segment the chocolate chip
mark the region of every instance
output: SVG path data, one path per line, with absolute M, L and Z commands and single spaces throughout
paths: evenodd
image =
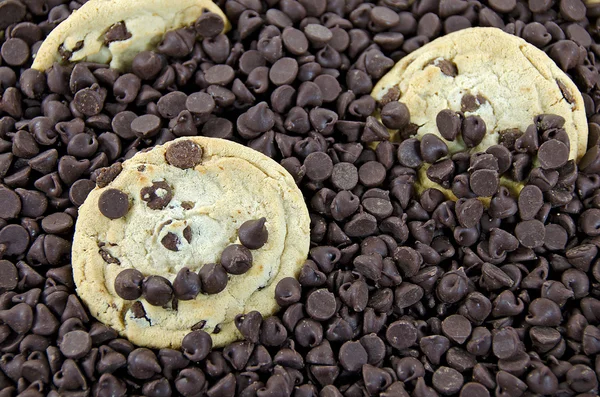
M 499 177 L 497 172 L 493 170 L 485 169 L 480 169 L 473 172 L 470 176 L 469 181 L 471 190 L 478 196 L 483 197 L 490 197 L 494 195 L 497 191 L 499 186 Z
M 279 305 L 279 306 L 284 307 L 288 306 L 299 301 L 301 297 L 301 287 L 299 283 L 295 278 L 291 277 L 287 277 L 280 280 L 277 285 L 275 291 L 275 299 Z
M 457 219 L 461 225 L 466 228 L 471 228 L 478 224 L 483 214 L 483 206 L 479 200 L 475 199 L 462 199 L 457 202 L 456 213 Z
M 426 174 L 429 179 L 434 182 L 439 184 L 443 187 L 450 188 L 450 183 L 455 173 L 455 167 L 454 162 L 450 159 L 439 160 L 439 161 L 427 168 Z M 453 186 L 453 192 L 455 189 Z M 456 184 L 456 178 L 455 181 Z
M 287 331 L 284 326 L 278 318 L 273 316 L 265 319 L 261 325 L 260 338 L 261 343 L 267 346 L 281 346 L 284 342 L 287 336 Z
M 235 320 L 235 324 L 237 328 L 241 333 L 245 339 L 253 343 L 257 343 L 258 341 L 261 323 L 262 323 L 262 317 L 260 313 L 256 311 L 252 311 L 246 314 L 236 316 Z
M 384 166 L 380 163 L 375 161 L 369 161 L 361 166 L 358 171 L 359 181 L 366 187 L 375 187 L 381 185 L 385 179 L 386 175 L 386 170 Z
M 210 12 L 204 12 L 196 21 L 194 26 L 196 30 L 197 34 L 203 37 L 213 37 L 219 34 L 223 31 L 224 25 L 222 18 L 218 15 L 214 13 Z
M 15 289 L 19 281 L 18 272 L 14 264 L 6 260 L 0 260 L 0 291 L 6 292 Z
M 465 143 L 469 148 L 474 147 L 480 144 L 484 137 L 486 132 L 486 125 L 483 119 L 478 116 L 468 116 L 463 119 L 462 125 L 462 136 Z
M 163 209 L 168 205 L 171 200 L 173 196 L 172 189 L 170 185 L 164 181 L 157 182 L 153 182 L 152 186 L 143 188 L 141 189 L 140 194 L 142 200 L 146 202 L 149 208 L 155 210 L 159 210 Z
M 342 367 L 348 371 L 352 372 L 357 371 L 363 367 L 368 361 L 368 357 L 367 353 L 365 349 L 360 342 L 356 341 L 348 341 L 343 344 L 340 348 L 339 355 L 339 360 Z
M 382 108 L 381 113 L 381 118 L 382 122 L 387 128 L 396 129 L 401 129 L 407 126 L 410 121 L 410 117 L 409 110 L 407 106 L 401 102 L 394 101 L 388 103 Z
M 486 98 L 481 95 L 476 96 L 468 93 L 461 98 L 461 111 L 464 113 L 477 111 L 483 104 L 487 103 Z
M 129 199 L 127 194 L 117 189 L 112 188 L 104 191 L 99 197 L 98 202 L 99 211 L 105 216 L 110 219 L 117 219 L 126 215 L 129 210 Z
M 459 391 L 463 385 L 464 379 L 460 372 L 452 368 L 441 366 L 434 373 L 432 379 L 432 383 L 435 389 L 439 391 L 442 395 L 451 395 Z
M 410 138 L 403 141 L 399 146 L 397 155 L 399 160 L 400 164 L 406 167 L 415 168 L 419 168 L 422 162 L 422 159 L 420 151 L 420 142 L 416 139 Z
M 144 278 L 142 286 L 142 294 L 148 303 L 154 306 L 162 306 L 167 304 L 173 296 L 173 288 L 169 280 L 161 276 L 153 276 L 155 275 Z
M 157 77 L 163 68 L 166 63 L 164 57 L 152 51 L 142 51 L 137 54 L 133 59 L 132 64 L 132 71 L 140 78 L 144 80 L 152 80 Z
M 3 17 L 0 21 L 0 29 L 6 29 L 10 25 L 17 22 L 22 20 L 26 16 L 27 9 L 24 4 L 16 1 L 9 1 L 1 5 L 0 9 L 2 12 Z
M 147 138 L 155 136 L 159 131 L 161 127 L 161 121 L 159 117 L 155 115 L 151 114 L 148 114 L 137 117 L 130 122 L 130 129 L 132 133 L 139 137 Z
M 95 184 L 93 181 L 85 179 L 81 179 L 73 183 L 69 191 L 69 199 L 74 205 L 78 206 L 82 205 L 89 194 L 95 188 Z M 111 197 L 116 197 L 120 201 L 122 196 L 117 195 Z M 125 205 L 121 202 L 122 203 L 118 204 L 123 206 L 122 210 L 126 211 L 128 210 L 124 209 Z M 119 214 L 111 212 L 115 216 Z M 115 210 L 119 210 L 116 207 Z
M 128 300 L 135 300 L 142 296 L 142 284 L 144 277 L 142 273 L 135 269 L 127 269 L 120 272 L 115 279 L 115 292 L 122 298 Z
M 567 146 L 563 143 L 554 139 L 544 142 L 540 147 L 538 153 L 538 159 L 542 168 L 545 169 L 555 169 L 560 167 L 566 164 L 568 160 L 569 154 L 569 150 Z
M 452 315 L 446 318 L 442 323 L 442 330 L 447 337 L 454 342 L 459 344 L 463 344 L 469 338 L 472 329 L 469 320 L 463 316 L 458 314 L 456 315 Z
M 199 272 L 200 279 L 201 281 L 202 291 L 207 294 L 215 294 L 220 292 L 224 290 L 227 284 L 228 278 L 227 273 L 223 266 L 219 264 L 213 264 L 209 263 L 202 266 Z
M 336 309 L 335 296 L 325 289 L 318 289 L 309 295 L 306 302 L 306 311 L 308 315 L 316 320 L 321 321 L 327 320 L 333 316 Z
M 184 267 L 179 270 L 173 282 L 173 288 L 174 296 L 179 300 L 190 300 L 195 299 L 197 295 L 201 292 L 201 283 L 200 278 L 198 274 L 191 271 L 188 267 Z
M 104 34 L 104 44 L 107 45 L 115 41 L 121 41 L 126 40 L 132 37 L 131 33 L 129 33 L 127 29 L 124 21 L 116 23 L 110 27 Z
M 19 38 L 10 38 L 3 43 L 0 49 L 0 54 L 6 63 L 11 66 L 20 66 L 25 64 L 29 58 L 30 54 L 30 50 L 29 47 L 25 41 Z
M 541 246 L 543 243 L 545 235 L 545 229 L 543 223 L 537 220 L 530 220 L 528 221 L 523 221 L 518 224 L 515 229 L 515 234 L 518 239 L 523 246 L 530 248 L 535 248 Z
M 32 309 L 28 304 L 24 303 L 19 303 L 11 308 L 11 309 L 0 311 L 0 319 L 6 324 L 15 332 L 18 334 L 24 334 L 28 332 L 31 328 L 33 324 L 33 313 Z
M 538 187 L 533 185 L 530 185 L 523 188 L 520 193 L 518 201 L 519 209 L 519 213 L 522 220 L 530 220 L 534 218 L 541 208 L 544 202 L 543 197 L 542 191 Z
M 0 218 L 7 220 L 14 218 L 18 216 L 20 212 L 22 207 L 20 198 L 13 190 L 6 188 L 0 188 L 0 198 L 4 204 L 0 209 Z
M 247 139 L 257 138 L 261 133 L 266 132 L 274 126 L 275 121 L 273 112 L 270 110 L 266 102 L 262 102 L 251 108 L 245 113 L 240 116 L 237 121 L 238 132 Z
M 455 303 L 461 300 L 468 292 L 468 285 L 467 278 L 461 268 L 457 271 L 452 271 L 445 274 L 440 278 L 436 291 L 437 295 L 442 302 L 449 303 Z
M 232 244 L 225 248 L 221 255 L 221 264 L 226 271 L 231 274 L 237 275 L 245 273 L 252 267 L 252 254 L 246 247 L 238 244 Z
M 201 330 L 197 330 L 189 333 L 182 339 L 182 350 L 185 356 L 191 361 L 198 362 L 206 358 L 212 348 L 212 339 L 209 334 Z
M 240 227 L 238 231 L 238 236 L 242 244 L 246 247 L 250 249 L 258 249 L 262 247 L 266 242 L 268 238 L 268 232 L 265 226 L 266 218 L 263 217 L 257 220 L 252 220 L 244 222 Z
M 394 322 L 389 325 L 386 331 L 386 338 L 389 344 L 396 349 L 401 350 L 405 349 L 411 346 L 416 343 L 417 339 L 417 330 L 412 324 L 407 321 L 403 320 L 399 320 Z
M 90 350 L 92 346 L 92 341 L 90 336 L 87 332 L 80 330 L 76 330 L 69 332 L 64 335 L 60 344 L 60 349 L 64 356 L 68 358 L 74 359 L 78 359 L 84 357 Z
M 315 152 L 308 155 L 304 161 L 304 166 L 306 169 L 306 176 L 312 180 L 316 182 L 323 181 L 330 177 L 333 171 L 333 163 L 330 157 L 326 153 L 320 152 Z
M 173 143 L 168 146 L 165 153 L 166 161 L 170 164 L 178 168 L 185 169 L 196 167 L 202 161 L 202 150 L 199 145 L 190 140 L 180 140 Z

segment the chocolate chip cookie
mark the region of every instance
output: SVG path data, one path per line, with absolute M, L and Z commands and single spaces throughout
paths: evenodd
M 441 159 L 461 152 L 482 153 L 491 147 L 512 139 L 513 135 L 521 136 L 540 114 L 552 114 L 564 118 L 565 122 L 562 126 L 568 138 L 569 148 L 568 159 L 580 159 L 586 152 L 588 135 L 584 104 L 580 92 L 567 75 L 544 53 L 521 39 L 494 28 L 471 28 L 447 35 L 424 46 L 401 60 L 376 85 L 372 94 L 383 106 L 381 113 L 382 120 L 403 142 L 400 146 L 407 167 L 416 162 L 419 169 L 417 188 L 420 192 L 431 187 L 439 188 L 456 201 L 456 195 L 438 181 L 450 172 Z M 517 193 L 522 185 L 503 178 L 501 183 Z M 438 160 L 437 169 L 428 171 L 429 165 L 421 166 L 421 160 L 432 163 Z M 422 154 L 435 160 L 420 159 Z
M 309 216 L 301 192 L 285 169 L 260 153 L 232 142 L 213 138 L 196 137 L 179 139 L 136 155 L 114 172 L 107 171 L 97 179 L 101 186 L 94 189 L 80 208 L 73 248 L 73 268 L 78 294 L 94 316 L 138 345 L 158 348 L 179 347 L 184 336 L 197 328 L 211 334 L 215 346 L 222 346 L 241 337 L 234 323 L 235 315 L 255 310 L 268 317 L 278 309 L 274 290 L 279 280 L 297 275 L 307 256 L 309 245 Z
M 197 34 L 210 37 L 229 30 L 230 24 L 221 9 L 210 0 L 177 0 L 173 2 L 167 2 L 160 0 L 90 0 L 64 21 L 47 36 L 36 55 L 32 68 L 43 71 L 47 69 L 55 62 L 74 62 L 85 61 L 109 64 L 111 68 L 123 70 L 129 67 L 135 55 L 143 51 L 155 48 L 166 33 L 184 28 L 179 34 L 189 36 L 192 46 Z

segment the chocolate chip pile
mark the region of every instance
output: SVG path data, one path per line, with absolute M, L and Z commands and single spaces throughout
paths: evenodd
M 218 24 L 200 24 L 168 34 L 156 50 L 137 54 L 131 72 L 122 74 L 98 64 L 55 65 L 44 74 L 27 68 L 43 37 L 81 4 L 73 0 L 6 0 L 0 3 L 0 58 L 0 240 L 0 395 L 5 396 L 275 396 L 439 396 L 597 395 L 600 366 L 600 263 L 597 259 L 600 242 L 600 132 L 598 70 L 596 66 L 599 6 L 587 9 L 581 0 L 415 0 L 381 0 L 375 4 L 356 0 L 230 0 L 218 2 L 235 28 L 226 35 L 219 35 Z M 78 207 L 107 170 L 145 148 L 191 134 L 238 140 L 282 163 L 303 190 L 311 213 L 312 249 L 298 279 L 286 278 L 278 284 L 275 298 L 282 307 L 279 315 L 263 319 L 256 311 L 240 315 L 235 322 L 245 340 L 212 351 L 210 335 L 200 329 L 191 330 L 180 350 L 138 348 L 92 318 L 75 294 L 69 261 L 71 240 Z M 386 126 L 410 126 L 410 116 L 398 102 L 383 110 L 369 95 L 374 83 L 402 57 L 440 35 L 472 26 L 494 26 L 522 37 L 545 51 L 575 80 L 584 97 L 590 132 L 589 150 L 580 164 L 559 164 L 553 148 L 541 149 L 549 142 L 559 147 L 560 133 L 539 141 L 538 160 L 526 180 L 533 139 L 547 131 L 532 120 L 535 130 L 519 131 L 510 143 L 480 156 L 456 155 L 450 160 L 462 176 L 474 162 L 506 166 L 506 156 L 512 156 L 512 172 L 528 182 L 518 198 L 500 185 L 487 210 L 475 196 L 489 194 L 488 187 L 462 177 L 446 183 L 461 199 L 455 203 L 433 188 L 417 196 L 413 189 L 415 170 L 398 148 L 417 149 L 408 127 L 404 143 L 391 142 Z M 443 149 L 431 142 L 418 150 L 424 161 L 435 163 Z M 127 38 L 127 31 L 112 28 L 108 40 Z M 370 115 L 380 108 L 383 124 Z
M 251 268 L 253 260 L 250 249 L 259 249 L 266 243 L 268 236 L 268 231 L 265 226 L 266 218 L 262 218 L 255 220 L 250 220 L 243 223 L 238 230 L 238 238 L 242 244 L 232 244 L 226 247 L 221 255 L 219 263 L 210 263 L 204 264 L 197 274 L 184 266 L 178 273 L 173 283 L 159 275 L 151 275 L 146 277 L 139 271 L 133 268 L 120 271 L 115 280 L 114 287 L 117 294 L 122 298 L 128 300 L 136 300 L 143 296 L 149 304 L 156 306 L 164 306 L 173 299 L 180 300 L 190 300 L 195 298 L 199 293 L 214 294 L 221 292 L 226 288 L 228 280 L 228 274 L 239 275 L 246 273 Z M 169 231 L 161 241 L 164 247 L 171 250 L 177 250 L 177 236 Z M 145 314 L 142 305 L 137 305 L 136 317 L 143 317 Z M 184 236 L 190 243 L 191 239 L 189 225 L 183 231 Z
M 547 201 L 552 205 L 558 206 L 566 204 L 571 200 L 571 195 L 562 194 L 566 191 L 573 192 L 576 169 L 573 159 L 569 161 L 570 142 L 568 135 L 563 128 L 565 121 L 563 117 L 549 114 L 535 116 L 532 124 L 524 132 L 514 129 L 499 131 L 499 140 L 502 144 L 490 146 L 485 152 L 471 154 L 464 152 L 455 153 L 448 159 L 448 146 L 437 135 L 429 133 L 424 135 L 420 141 L 414 138 L 407 138 L 400 143 L 398 150 L 398 161 L 402 166 L 418 169 L 424 162 L 430 164 L 426 171 L 427 178 L 452 192 L 457 198 L 482 197 L 490 197 L 496 194 L 500 185 L 500 177 L 505 174 L 510 181 L 517 182 L 529 181 L 534 187 L 528 189 L 529 194 L 534 194 L 537 199 L 531 202 L 523 201 L 524 205 L 534 206 L 526 210 L 529 218 L 535 216 L 544 202 L 541 189 L 545 192 Z M 478 116 L 465 116 L 460 112 L 445 110 L 439 112 L 436 119 L 437 127 L 442 137 L 452 142 L 460 136 L 469 149 L 481 144 L 486 132 L 485 121 Z M 397 126 L 394 120 L 390 121 L 388 115 L 397 114 L 396 109 L 403 105 L 393 101 L 382 107 L 383 123 L 390 128 Z M 490 205 L 489 215 L 500 220 L 506 215 L 496 213 L 497 203 Z M 594 151 L 587 156 L 592 162 L 596 155 Z M 539 166 L 534 167 L 536 160 Z M 402 109 L 403 114 L 408 109 Z M 535 185 L 541 188 L 535 190 Z

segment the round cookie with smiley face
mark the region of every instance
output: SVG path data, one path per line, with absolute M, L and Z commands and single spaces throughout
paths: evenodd
M 196 137 L 179 139 L 136 155 L 122 164 L 113 166 L 99 175 L 97 185 L 80 209 L 73 246 L 73 270 L 78 294 L 87 305 L 92 315 L 137 345 L 158 348 L 178 348 L 184 336 L 193 330 L 201 329 L 211 334 L 214 346 L 222 346 L 241 337 L 234 323 L 235 315 L 256 310 L 266 317 L 279 310 L 273 294 L 279 280 L 297 275 L 308 253 L 310 222 L 302 194 L 287 171 L 274 161 L 258 152 L 235 143 L 219 139 Z

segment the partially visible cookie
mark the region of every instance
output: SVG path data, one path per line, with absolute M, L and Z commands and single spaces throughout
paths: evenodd
M 518 37 L 508 34 L 497 28 L 469 28 L 444 36 L 420 48 L 402 59 L 376 85 L 371 95 L 380 102 L 398 100 L 407 105 L 412 123 L 418 125 L 417 138 L 429 133 L 439 135 L 447 144 L 451 154 L 467 149 L 461 138 L 451 142 L 442 137 L 436 126 L 436 117 L 441 110 L 463 111 L 465 115 L 479 115 L 485 122 L 488 131 L 482 143 L 471 149 L 471 152 L 482 152 L 490 146 L 497 144 L 504 131 L 516 128 L 524 132 L 533 121 L 535 116 L 542 114 L 555 114 L 563 117 L 566 122 L 564 127 L 570 137 L 570 159 L 579 159 L 585 154 L 587 147 L 587 124 L 583 99 L 578 89 L 570 79 L 545 53 Z
M 111 68 L 122 70 L 128 67 L 137 53 L 152 49 L 158 45 L 166 32 L 192 25 L 204 12 L 212 12 L 223 20 L 223 32 L 230 30 L 230 24 L 221 9 L 210 0 L 176 0 L 172 1 L 156 0 L 90 0 L 73 13 L 47 36 L 37 53 L 31 68 L 43 71 L 47 69 L 55 62 L 62 62 L 66 60 L 70 62 L 88 61 L 109 64 Z
M 502 142 L 505 134 L 514 133 L 515 129 L 523 132 L 533 123 L 536 116 L 543 114 L 553 114 L 565 118 L 564 128 L 568 134 L 570 145 L 569 159 L 580 159 L 586 152 L 588 131 L 583 99 L 578 89 L 570 79 L 545 53 L 521 39 L 495 28 L 469 28 L 444 36 L 420 48 L 402 59 L 375 86 L 372 96 L 382 104 L 398 100 L 406 105 L 410 113 L 411 128 L 416 129 L 416 138 L 420 140 L 426 134 L 435 134 L 447 144 L 449 155 L 459 152 L 479 153 Z M 453 140 L 446 139 L 438 129 L 437 118 L 439 112 L 446 109 L 461 113 L 465 116 L 478 116 L 485 122 L 486 130 L 482 141 L 471 148 L 460 134 Z M 416 187 L 419 192 L 431 187 L 441 189 L 450 199 L 456 199 L 452 192 L 427 178 L 424 166 L 420 169 Z M 521 185 L 504 179 L 503 183 L 517 193 Z M 396 140 L 403 131 L 392 131 Z
M 285 277 L 295 277 L 307 257 L 310 237 L 310 222 L 302 194 L 287 171 L 274 161 L 258 152 L 230 141 L 211 138 L 195 137 L 179 139 L 137 155 L 123 163 L 121 172 L 102 175 L 100 186 L 93 190 L 80 208 L 73 247 L 73 271 L 79 297 L 86 303 L 92 315 L 137 345 L 158 348 L 178 348 L 184 336 L 194 329 L 202 329 L 211 334 L 214 346 L 222 346 L 241 337 L 234 323 L 235 315 L 256 310 L 268 317 L 279 309 L 273 295 L 277 282 Z M 199 272 L 203 283 L 200 295 L 191 287 Z M 183 299 L 169 299 L 169 283 Z M 144 295 L 130 286 L 139 284 L 144 277 Z M 217 274 L 212 264 L 218 264 L 222 272 Z M 174 281 L 178 274 L 182 274 L 178 284 Z M 181 271 L 186 266 L 191 273 Z M 204 276 L 214 278 L 209 283 Z M 114 282 L 120 274 L 119 284 Z

